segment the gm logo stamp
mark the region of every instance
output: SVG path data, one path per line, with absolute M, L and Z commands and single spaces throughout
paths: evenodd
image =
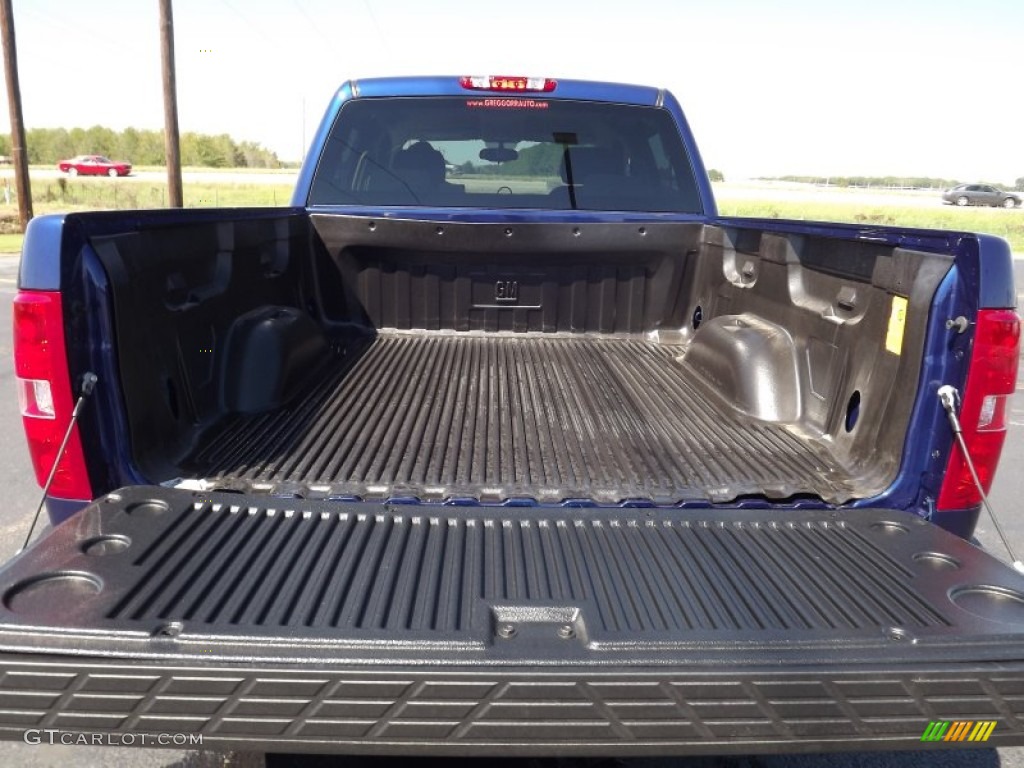
M 470 280 L 470 292 L 468 297 L 471 309 L 515 311 L 520 310 L 535 310 L 541 308 L 545 279 L 543 274 L 527 272 L 518 272 L 513 274 L 495 269 L 483 269 L 463 275 Z M 455 298 L 457 302 L 462 300 L 464 285 L 460 277 L 456 282 Z
M 986 742 L 994 731 L 998 721 L 931 721 L 925 729 L 921 738 L 921 742 Z
M 495 281 L 494 294 L 495 301 L 499 303 L 517 303 L 519 296 L 519 283 L 515 280 L 499 280 Z

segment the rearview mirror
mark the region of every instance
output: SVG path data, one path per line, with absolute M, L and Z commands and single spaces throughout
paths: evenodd
M 516 160 L 520 155 L 515 149 L 507 147 L 486 147 L 480 150 L 479 155 L 480 159 L 491 162 L 508 162 Z

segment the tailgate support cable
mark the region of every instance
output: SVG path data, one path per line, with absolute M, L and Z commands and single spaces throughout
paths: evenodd
M 994 511 L 990 505 L 975 468 L 974 463 L 969 453 L 962 433 L 962 429 L 956 411 L 960 399 L 958 391 L 952 386 L 947 384 L 940 387 L 937 393 L 943 408 L 946 412 L 950 424 L 972 478 L 980 494 L 983 505 L 987 511 L 1002 542 L 1011 559 L 1013 568 L 1019 572 L 1024 573 L 1024 563 L 1015 554 L 1002 528 Z
M 61 444 L 55 458 L 44 487 L 42 495 L 27 536 L 19 552 L 24 550 L 30 542 L 50 489 L 56 474 L 57 469 L 68 443 L 85 399 L 91 395 L 98 380 L 97 376 L 93 372 L 88 372 L 84 376 L 80 395 L 73 409 L 69 423 Z

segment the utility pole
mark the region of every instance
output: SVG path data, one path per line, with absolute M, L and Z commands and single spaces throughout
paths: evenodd
M 165 135 L 165 151 L 168 179 L 168 197 L 169 207 L 183 208 L 183 200 L 176 90 L 174 52 L 173 23 L 171 0 L 159 0 L 160 13 Z M 5 3 L 10 0 L 0 0 Z
M 20 224 L 23 231 L 33 216 L 27 153 L 18 74 L 12 0 L 0 0 L 0 35 L 2 42 L 11 127 L 11 143 L 12 161 L 14 165 Z

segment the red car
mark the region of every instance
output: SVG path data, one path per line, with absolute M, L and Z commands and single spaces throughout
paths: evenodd
M 132 167 L 130 163 L 122 162 L 114 162 L 103 156 L 95 155 L 87 155 L 85 156 L 77 156 L 68 160 L 63 160 L 58 163 L 59 170 L 71 176 L 84 175 L 106 175 L 112 177 L 129 175 Z

